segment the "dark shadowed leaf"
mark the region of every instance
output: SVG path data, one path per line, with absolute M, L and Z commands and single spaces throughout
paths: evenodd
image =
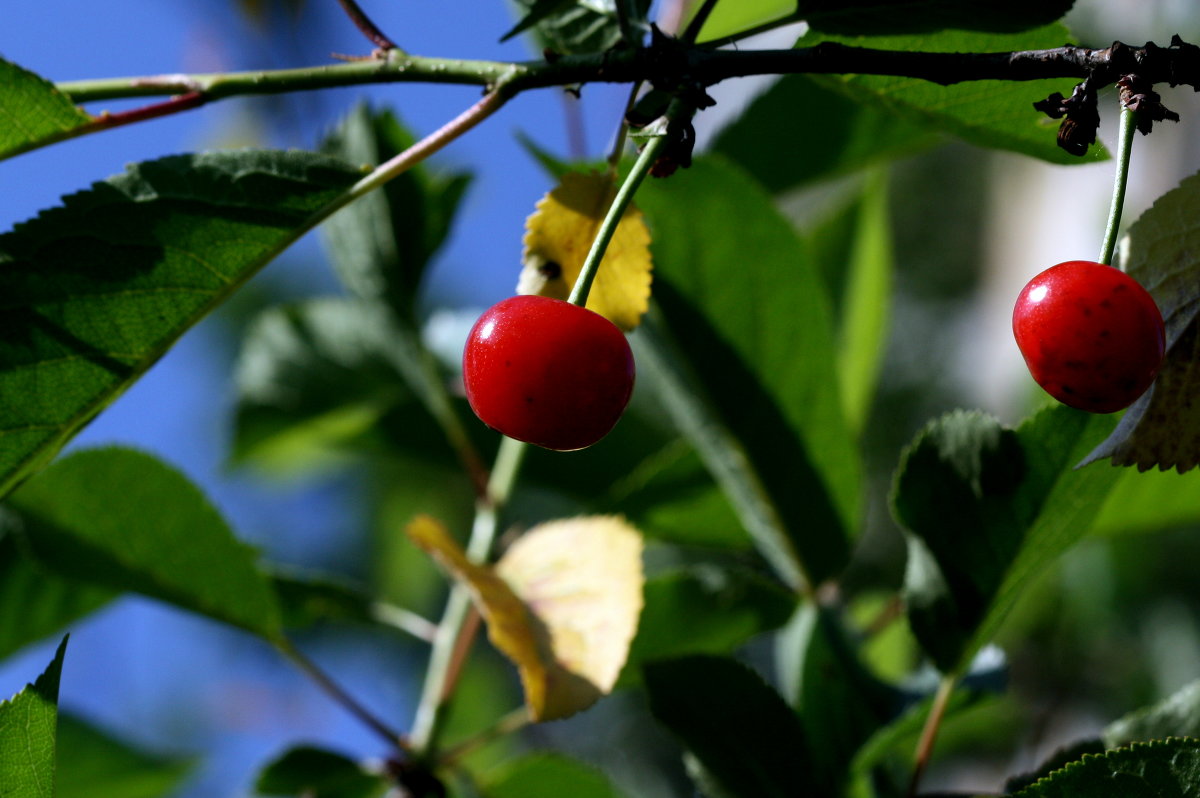
M 385 301 L 402 319 L 414 319 L 417 293 L 427 266 L 448 235 L 457 209 L 471 178 L 464 172 L 437 173 L 419 164 L 331 217 L 322 228 L 337 271 L 348 289 L 364 299 Z M 379 165 L 412 145 L 416 141 L 391 111 L 375 111 L 362 104 L 354 109 L 322 146 L 324 151 L 349 163 Z
M 729 654 L 755 636 L 784 625 L 795 606 L 795 597 L 776 583 L 752 574 L 709 566 L 697 566 L 692 568 L 670 572 L 648 580 L 643 589 L 644 604 L 638 627 L 619 686 L 631 684 L 639 679 L 642 664 L 653 660 L 677 657 L 687 654 Z
M 290 569 L 275 569 L 270 576 L 283 613 L 283 625 L 290 629 L 300 629 L 331 621 L 379 625 L 404 631 L 423 640 L 432 640 L 437 627 L 427 620 L 405 609 L 378 599 L 362 588 L 330 575 Z
M 849 553 L 849 539 L 858 526 L 861 465 L 843 414 L 834 367 L 836 358 L 831 314 L 824 285 L 799 238 L 762 189 L 723 159 L 701 158 L 690 169 L 643 187 L 638 199 L 651 225 L 656 273 L 654 292 L 660 312 L 633 336 L 643 381 L 656 387 L 683 433 L 689 437 L 735 507 L 746 528 L 773 566 L 792 584 L 803 579 L 802 571 L 816 583 L 839 572 Z
M 220 514 L 188 478 L 149 454 L 115 447 L 80 451 L 62 459 L 25 484 L 9 498 L 10 509 L 17 515 L 24 544 L 41 565 L 65 576 L 115 590 L 138 592 L 243 628 L 272 640 L 281 635 L 280 609 L 268 577 L 259 569 L 255 550 L 237 540 Z
M 149 753 L 134 749 L 70 715 L 60 714 L 58 718 L 57 735 L 58 760 L 56 798 L 164 798 L 174 791 L 189 773 L 192 763 L 181 757 Z
M 810 777 L 822 785 L 821 794 L 836 795 L 842 793 L 854 758 L 865 742 L 900 711 L 902 700 L 898 692 L 877 680 L 863 667 L 840 620 L 832 611 L 805 602 L 797 611 L 789 624 L 776 640 L 776 656 L 783 693 L 799 716 L 809 742 L 814 772 Z
M 1134 796 L 1176 796 L 1183 798 L 1200 794 L 1200 739 L 1173 739 L 1143 744 L 1136 744 L 1097 755 L 1086 755 L 1015 794 L 1014 798 L 1130 798 Z
M 693 656 L 649 663 L 644 667 L 644 679 L 652 714 L 674 734 L 726 796 L 733 798 L 794 798 L 805 795 L 822 795 L 820 781 L 815 778 L 810 751 L 800 720 L 780 696 L 749 668 L 731 659 L 709 656 Z
M 481 779 L 480 788 L 484 798 L 603 798 L 621 798 L 621 794 L 611 783 L 604 773 L 588 765 L 560 754 L 548 753 L 535 753 L 518 758 L 488 773 Z
M 0 160 L 61 139 L 72 130 L 92 121 L 92 117 L 76 106 L 49 81 L 4 59 L 0 59 L 0 119 L 4 120 L 0 127 Z
M 1023 585 L 1085 534 L 1104 497 L 1121 472 L 1108 468 L 1072 469 L 1079 456 L 1111 429 L 1114 420 L 1057 406 L 1034 415 L 1015 430 L 1003 428 L 997 421 L 980 413 L 956 412 L 931 422 L 903 454 L 891 497 L 894 514 L 907 533 L 909 556 L 905 584 L 910 625 L 923 648 L 942 672 L 962 670 L 977 650 L 990 639 Z
M 1032 104 L 1056 91 L 1070 97 L 1073 84 L 1070 79 L 1009 82 L 999 81 L 971 81 L 945 86 L 915 78 L 859 75 L 813 77 L 822 85 L 842 92 L 854 102 L 866 104 L 905 123 L 956 136 L 977 146 L 1015 151 L 1055 163 L 1070 164 L 1090 162 L 1104 157 L 1103 147 L 1093 146 L 1086 158 L 1074 157 L 1056 145 L 1058 122 L 1033 109 Z M 999 52 L 1060 47 L 1072 40 L 1068 29 L 1057 23 L 1019 34 L 980 33 L 958 30 L 907 36 L 834 36 L 811 31 L 795 45 L 805 47 L 828 41 L 853 46 L 891 50 L 945 52 Z
M 27 645 L 62 631 L 64 627 L 102 607 L 115 597 L 116 591 L 62 577 L 37 564 L 22 552 L 15 534 L 6 529 L 8 522 L 20 522 L 5 511 L 0 510 L 0 660 Z
M 0 783 L 7 798 L 55 798 L 56 727 L 59 684 L 67 640 L 65 638 L 58 648 L 53 660 L 35 682 L 28 685 L 11 699 L 0 704 Z
M 296 796 L 300 798 L 375 798 L 384 794 L 389 786 L 381 775 L 365 771 L 360 764 L 341 754 L 309 746 L 301 746 L 289 750 L 268 765 L 259 775 L 255 787 L 259 794 L 274 796 Z
M 1066 14 L 1074 4 L 1074 0 L 798 0 L 797 14 L 816 30 L 847 34 L 904 33 L 929 32 L 952 28 L 1007 33 L 1024 31 L 1056 21 Z
M 65 199 L 63 204 L 0 236 L 0 496 L 47 461 L 62 445 L 161 356 L 179 336 L 314 223 L 315 215 L 361 174 L 333 159 L 308 153 L 247 151 L 171 157 L 131 166 L 127 172 Z

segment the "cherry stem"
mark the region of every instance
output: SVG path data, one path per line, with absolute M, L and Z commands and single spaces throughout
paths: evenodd
M 957 682 L 955 675 L 946 674 L 942 679 L 936 692 L 918 742 L 914 757 L 914 766 L 907 794 L 908 798 L 912 798 L 916 796 L 920 781 L 930 761 L 935 741 Z
M 585 306 L 600 264 L 624 213 L 629 206 L 637 189 L 657 159 L 667 139 L 664 135 L 654 137 L 645 145 L 633 167 L 618 190 L 600 226 L 569 297 L 568 301 L 576 305 Z
M 1136 126 L 1136 112 L 1125 107 L 1120 116 L 1117 162 L 1112 202 L 1110 209 L 1099 260 L 1101 264 L 1111 265 L 1117 241 L 1128 179 L 1134 131 Z
M 359 30 L 374 44 L 383 51 L 397 49 L 397 47 L 366 14 L 355 0 L 339 0 L 341 7 Z

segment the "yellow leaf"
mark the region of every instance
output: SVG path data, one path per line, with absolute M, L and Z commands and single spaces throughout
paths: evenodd
M 565 300 L 569 296 L 601 222 L 616 192 L 615 181 L 610 175 L 567 173 L 558 187 L 541 199 L 526 223 L 522 271 L 516 288 L 519 294 L 536 294 Z M 588 308 L 608 318 L 625 331 L 634 329 L 647 309 L 650 293 L 652 263 L 649 247 L 650 237 L 641 212 L 631 204 L 625 211 L 601 263 L 586 304 Z
M 565 717 L 584 709 L 609 692 L 626 658 L 641 607 L 641 539 L 637 532 L 617 519 L 581 519 L 536 527 L 507 554 L 496 569 L 471 562 L 438 522 L 423 515 L 411 521 L 406 531 L 414 543 L 431 554 L 455 579 L 467 585 L 487 626 L 490 642 L 517 666 L 532 718 L 541 721 Z M 597 530 L 594 546 L 614 550 L 601 556 L 594 550 L 586 559 L 562 557 L 561 545 L 578 546 L 573 535 L 554 530 L 557 525 Z M 563 571 L 538 577 L 544 564 L 552 561 Z M 514 571 L 510 578 L 499 573 L 506 568 Z M 611 570 L 605 577 L 596 569 Z
M 547 631 L 556 661 L 567 670 L 587 680 L 603 694 L 610 693 L 625 663 L 643 605 L 642 537 L 638 531 L 618 516 L 591 516 L 550 522 L 536 526 L 519 539 L 497 563 L 496 570 L 528 606 Z M 548 706 L 548 711 L 570 714 L 583 707 Z

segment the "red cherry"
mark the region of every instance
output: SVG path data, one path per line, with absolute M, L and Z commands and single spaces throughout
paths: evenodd
M 464 351 L 463 369 L 466 392 L 471 408 L 486 425 L 512 438 L 554 450 L 569 451 L 589 447 L 609 433 L 622 414 L 630 399 L 635 377 L 634 359 L 625 336 L 613 323 L 599 314 L 565 301 L 533 295 L 522 295 L 503 300 L 486 311 L 471 329 Z
M 1144 393 L 1156 377 L 1165 355 L 1165 332 L 1161 314 L 1151 295 L 1127 274 L 1110 266 L 1090 261 L 1070 261 L 1053 266 L 1032 279 L 1018 296 L 1013 314 L 1013 334 L 1034 379 L 1047 392 L 1064 404 L 1093 413 L 1111 413 L 1126 407 Z

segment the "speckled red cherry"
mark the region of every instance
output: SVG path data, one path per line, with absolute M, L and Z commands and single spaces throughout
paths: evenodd
M 625 336 L 611 321 L 589 310 L 564 301 L 525 294 L 504 300 L 487 310 L 473 326 L 464 349 L 463 372 L 467 398 L 474 412 L 484 423 L 507 436 L 552 450 L 569 451 L 589 447 L 609 433 L 625 410 L 631 396 L 635 377 L 634 359 Z
M 1093 413 L 1111 413 L 1127 407 L 1146 391 L 1156 377 L 1165 355 L 1164 323 L 1159 309 L 1150 294 L 1130 276 L 1111 266 L 1089 261 L 1068 261 L 1052 267 L 1033 278 L 1018 295 L 1013 314 L 1013 334 L 1034 379 L 1044 390 L 1064 404 Z

